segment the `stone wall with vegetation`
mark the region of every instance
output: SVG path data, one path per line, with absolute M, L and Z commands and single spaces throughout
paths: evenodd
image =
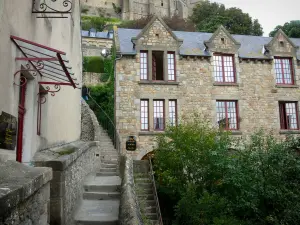
M 7 225 L 49 225 L 50 195 L 50 181 L 52 178 L 52 172 L 50 168 L 34 168 L 12 161 L 0 162 L 0 224 Z
M 51 198 L 50 203 L 50 218 L 51 224 L 56 224 L 65 225 L 72 224 L 73 218 L 73 214 L 76 204 L 80 198 L 83 190 L 82 185 L 86 175 L 92 172 L 98 166 L 96 154 L 98 147 L 96 146 L 96 142 L 86 142 L 78 141 L 64 146 L 52 149 L 40 151 L 34 157 L 34 162 L 35 166 L 50 167 L 53 171 L 53 179 L 50 186 L 51 190 L 50 194 Z
M 96 38 L 90 37 L 83 37 L 82 40 L 82 48 L 83 56 L 101 56 L 101 53 L 102 49 L 111 49 L 111 48 L 113 44 L 113 40 L 111 39 Z
M 273 131 L 276 136 L 285 137 L 286 132 L 280 130 L 279 101 L 299 101 L 299 89 L 300 67 L 295 57 L 293 62 L 296 85 L 284 86 L 276 85 L 276 78 L 273 60 L 240 59 L 236 53 L 235 59 L 237 83 L 225 85 L 214 83 L 214 69 L 212 57 L 193 57 L 187 56 L 183 57 L 176 53 L 176 82 L 140 82 L 140 55 L 138 52 L 136 56 L 123 56 L 121 60 L 117 61 L 116 71 L 116 114 L 117 128 L 124 144 L 127 137 L 132 135 L 137 137 L 137 151 L 133 152 L 126 152 L 139 159 L 140 159 L 155 146 L 155 139 L 157 134 L 162 133 L 153 129 L 153 100 L 159 99 L 165 101 L 165 110 L 166 122 L 168 122 L 168 100 L 177 99 L 177 111 L 179 119 L 186 119 L 196 112 L 211 121 L 212 126 L 217 126 L 216 109 L 216 100 L 234 100 L 238 101 L 238 107 L 240 126 L 239 131 L 232 133 L 241 136 L 248 136 L 255 130 L 262 128 L 268 131 Z M 153 29 L 144 33 L 142 43 L 148 47 L 143 49 L 153 50 L 161 47 L 157 40 L 154 30 L 158 27 L 160 31 L 159 35 L 160 43 L 171 43 L 164 48 L 172 47 L 174 42 L 170 40 L 171 36 L 160 26 L 155 21 Z M 149 124 L 150 130 L 141 132 L 140 125 L 140 99 L 149 99 Z M 142 49 L 140 46 L 136 46 L 138 50 Z M 298 134 L 299 130 L 291 133 Z M 148 33 L 150 37 L 145 37 Z M 123 148 L 123 152 L 127 151 Z

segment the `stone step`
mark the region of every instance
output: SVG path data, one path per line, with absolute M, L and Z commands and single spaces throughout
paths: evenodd
M 156 207 L 156 203 L 155 200 L 145 200 L 144 203 L 145 203 L 145 207 Z
M 153 194 L 153 189 L 152 188 L 148 188 L 146 189 L 139 189 L 135 192 L 138 194 Z
M 135 179 L 135 183 L 151 183 L 152 181 L 148 178 L 135 178 L 134 181 Z
M 139 183 L 137 184 L 138 188 L 142 189 L 147 188 L 152 188 L 152 183 Z
M 119 214 L 119 208 L 120 204 L 119 200 L 82 200 L 82 201 L 75 215 L 75 223 L 78 225 L 117 225 L 119 224 L 118 220 Z
M 147 206 L 149 207 L 145 207 L 143 210 L 143 212 L 148 213 L 156 213 L 156 207 L 154 206 Z
M 117 176 L 95 176 L 95 174 L 91 175 L 90 175 L 85 179 L 84 186 L 84 190 L 87 192 L 117 192 L 120 190 L 121 184 L 121 178 Z
M 114 164 L 118 165 L 119 161 L 118 163 L 118 160 L 102 160 L 101 163 L 108 164 Z
M 150 222 L 151 224 L 149 225 L 159 225 L 159 221 L 157 220 L 151 220 Z
M 117 168 L 100 168 L 100 172 L 117 172 Z
M 138 198 L 141 200 L 154 200 L 154 195 L 152 194 L 153 195 L 149 194 L 138 194 Z
M 157 220 L 158 218 L 157 219 L 157 214 L 155 213 L 145 213 L 145 215 L 148 219 L 153 220 Z
M 103 156 L 108 155 L 115 156 L 119 156 L 119 153 L 116 151 L 110 151 L 112 150 L 108 151 L 101 150 L 100 155 Z
M 117 172 L 98 172 L 97 171 L 96 176 L 117 176 L 118 175 Z
M 101 168 L 116 168 L 119 166 L 116 164 L 111 164 L 101 163 Z
M 83 199 L 94 200 L 104 200 L 119 199 L 120 197 L 120 192 L 84 192 L 83 195 Z

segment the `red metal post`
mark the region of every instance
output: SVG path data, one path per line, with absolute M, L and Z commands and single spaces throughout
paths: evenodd
M 26 90 L 27 83 L 24 83 L 26 84 L 20 86 L 19 106 L 19 111 L 18 124 L 18 128 L 17 147 L 17 152 L 16 159 L 18 162 L 22 162 L 23 144 L 23 140 L 24 122 L 24 117 L 26 109 L 25 108 Z M 21 81 L 23 80 L 21 79 L 20 79 Z

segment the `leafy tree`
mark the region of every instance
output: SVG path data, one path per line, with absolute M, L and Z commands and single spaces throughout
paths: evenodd
M 195 28 L 193 23 L 188 20 L 183 19 L 177 15 L 174 15 L 174 16 L 170 18 L 168 17 L 164 17 L 163 19 L 166 24 L 170 27 L 170 29 L 177 31 L 195 31 Z M 147 16 L 136 20 L 132 20 L 124 21 L 117 27 L 123 28 L 136 29 L 142 29 L 149 23 L 152 18 L 152 16 Z
M 271 135 L 265 135 L 261 131 L 255 134 L 247 141 L 241 140 L 237 141 L 230 138 L 229 134 L 209 127 L 207 123 L 195 118 L 194 122 L 184 122 L 177 127 L 169 127 L 164 134 L 157 138 L 158 146 L 155 151 L 154 166 L 160 195 L 164 195 L 164 199 L 172 199 L 174 203 L 174 224 L 179 225 L 251 225 L 284 224 L 295 225 L 300 223 L 300 192 L 299 188 L 300 182 L 300 156 L 298 152 L 300 144 L 299 139 L 293 139 L 283 142 L 279 142 Z
M 269 35 L 270 37 L 274 37 L 276 33 L 279 29 L 283 30 L 283 31 L 288 37 L 293 38 L 300 38 L 300 20 L 295 20 L 285 23 L 283 26 L 279 25 L 275 27 L 273 31 L 271 31 Z
M 200 2 L 197 6 L 193 8 L 193 12 L 190 19 L 196 26 L 196 30 L 203 32 L 213 32 L 222 24 L 230 33 L 234 34 L 255 35 L 262 36 L 263 32 L 262 28 L 257 19 L 253 21 L 249 14 L 245 13 L 239 8 L 232 8 L 226 9 L 224 5 L 214 2 L 212 3 L 207 0 Z

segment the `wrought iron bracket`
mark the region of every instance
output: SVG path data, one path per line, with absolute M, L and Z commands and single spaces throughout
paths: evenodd
M 72 4 L 71 0 L 32 0 L 32 13 L 35 14 L 42 14 L 42 16 L 37 16 L 37 18 L 68 18 L 67 14 L 71 14 L 72 12 Z M 47 16 L 44 14 L 51 14 L 51 16 Z
M 27 82 L 27 78 L 23 76 L 20 76 L 19 81 L 20 79 L 20 83 L 18 85 L 15 81 L 15 79 L 16 75 L 21 74 L 23 72 L 32 72 L 30 73 L 34 76 L 37 76 L 38 72 L 44 68 L 44 65 L 42 61 L 38 61 L 34 63 L 30 61 L 29 63 L 29 60 L 25 66 L 24 67 L 26 68 L 18 70 L 14 73 L 14 85 L 19 86 L 24 86 Z

